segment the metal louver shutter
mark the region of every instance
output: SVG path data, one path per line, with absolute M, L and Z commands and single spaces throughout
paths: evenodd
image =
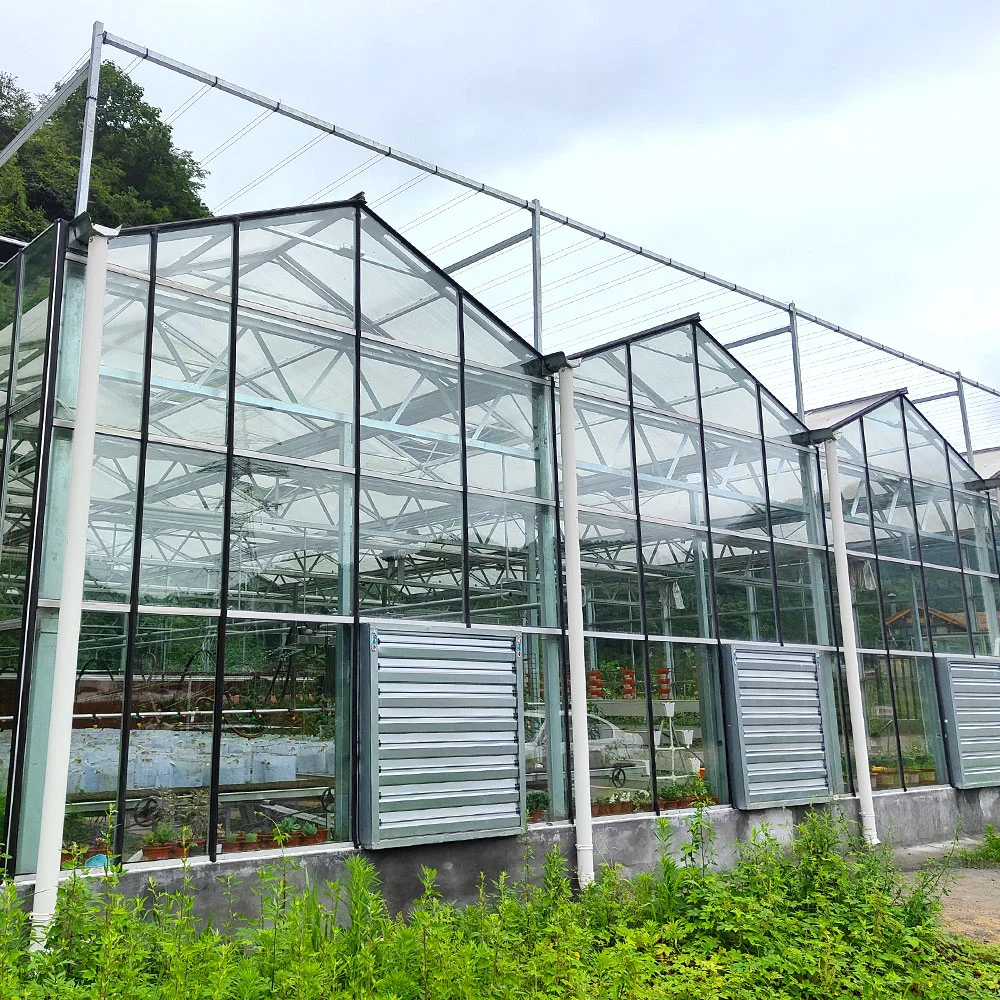
M 834 782 L 830 775 L 839 770 L 831 688 L 815 653 L 790 650 L 766 650 L 725 646 L 723 652 L 727 672 L 726 699 L 728 745 L 735 806 L 746 810 L 780 805 L 803 804 L 831 797 Z
M 361 670 L 361 772 L 359 812 L 362 845 L 373 848 L 519 834 L 523 826 L 525 789 L 520 637 L 462 629 L 420 632 L 399 627 L 369 626 L 364 639 L 369 655 Z
M 959 788 L 969 788 L 1000 785 L 1000 659 L 966 656 L 949 656 L 936 659 L 946 751 L 954 785 Z

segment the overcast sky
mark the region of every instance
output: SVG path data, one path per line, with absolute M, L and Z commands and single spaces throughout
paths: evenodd
M 961 2 L 778 2 L 693 4 L 672 2 L 406 2 L 220 2 L 98 3 L 51 0 L 45 4 L 7 3 L 3 15 L 0 63 L 32 91 L 46 91 L 86 49 L 95 17 L 114 32 L 398 147 L 528 197 L 638 243 L 785 300 L 909 352 L 1000 386 L 1000 306 L 997 299 L 1000 153 L 1000 4 Z M 225 191 L 225 167 L 220 161 L 211 185 Z M 220 142 L 242 121 L 237 117 L 217 134 Z

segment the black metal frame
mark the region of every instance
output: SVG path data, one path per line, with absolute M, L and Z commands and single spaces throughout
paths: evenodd
M 659 816 L 659 803 L 656 767 L 656 748 L 654 740 L 652 688 L 649 643 L 649 633 L 647 612 L 641 513 L 639 503 L 639 488 L 637 467 L 632 368 L 631 343 L 625 342 L 628 401 L 628 426 L 636 536 L 636 555 L 639 595 L 640 625 L 643 637 L 642 641 L 647 733 L 650 767 L 652 803 L 655 814 Z
M 151 404 L 149 386 L 151 380 L 158 234 L 155 230 L 150 233 L 149 258 L 149 269 L 143 350 L 143 384 L 140 417 L 140 436 L 136 478 L 136 503 L 134 523 L 132 561 L 126 643 L 121 726 L 119 749 L 119 768 L 113 849 L 116 856 L 121 856 L 124 844 L 130 734 L 131 730 L 135 655 L 137 637 L 142 535 L 144 515 L 145 474 L 149 442 L 149 418 Z
M 8 874 L 16 871 L 19 830 L 15 817 L 19 816 L 23 789 L 24 757 L 31 689 L 48 482 L 49 461 L 52 447 L 56 381 L 65 269 L 65 258 L 69 237 L 69 224 L 59 221 L 54 224 L 53 252 L 51 259 L 51 282 L 46 320 L 45 349 L 41 380 L 41 398 L 39 403 L 38 446 L 33 487 L 27 566 L 22 612 L 22 631 L 19 649 L 16 718 L 13 728 L 8 783 L 8 830 L 4 849 L 7 855 L 4 866 Z M 16 374 L 16 363 L 13 358 L 20 350 L 20 317 L 17 332 L 17 351 L 12 351 L 12 363 Z M 14 382 L 8 384 L 8 399 L 13 396 Z M 24 272 L 22 263 L 20 270 L 19 287 L 23 284 Z
M 869 458 L 863 415 L 858 422 L 864 465 L 864 471 L 869 509 L 869 523 L 875 573 L 881 628 L 886 658 L 886 673 L 893 719 L 893 729 L 897 755 L 898 775 L 901 787 L 905 790 L 904 771 L 894 679 L 892 675 L 889 636 L 885 608 L 876 530 L 875 523 Z

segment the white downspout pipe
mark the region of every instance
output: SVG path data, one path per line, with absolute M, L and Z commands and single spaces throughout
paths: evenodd
M 861 824 L 865 838 L 872 846 L 879 843 L 876 826 L 869 765 L 867 728 L 863 702 L 859 661 L 851 592 L 836 439 L 831 437 L 824 442 L 825 460 L 827 471 L 840 622 L 843 646 L 856 774 L 855 784 L 859 799 Z
M 564 524 L 566 589 L 572 736 L 573 781 L 575 806 L 577 873 L 580 886 L 585 887 L 594 881 L 594 845 L 590 795 L 591 787 L 586 680 L 583 629 L 582 579 L 579 528 L 575 432 L 574 378 L 572 368 L 567 365 L 559 370 L 558 376 L 562 462 L 562 503 Z
M 89 234 L 85 282 L 76 410 L 71 450 L 63 562 L 44 781 L 42 792 L 41 821 L 37 857 L 37 870 L 32 908 L 33 945 L 40 948 L 55 909 L 60 871 L 76 681 L 95 432 L 108 253 L 108 237 L 118 231 L 94 227 L 84 218 Z

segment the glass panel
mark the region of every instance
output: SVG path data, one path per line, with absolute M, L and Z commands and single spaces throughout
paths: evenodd
M 894 718 L 889 682 L 887 661 L 884 655 L 863 654 L 862 658 L 862 693 L 868 728 L 869 758 L 872 785 L 875 790 L 901 787 Z
M 468 498 L 469 540 L 469 559 L 468 576 L 471 619 L 474 623 L 558 627 L 557 584 L 555 561 L 555 516 L 553 507 L 529 502 L 470 494 Z
M 709 574 L 706 533 L 679 527 L 671 527 L 643 520 L 642 525 L 646 611 L 648 632 L 653 635 L 700 637 L 708 638 L 714 635 L 709 594 Z
M 712 645 L 653 642 L 649 643 L 653 701 L 653 744 L 655 748 L 657 791 L 661 810 L 688 807 L 694 797 L 710 797 L 718 801 L 726 801 L 726 784 L 721 706 L 718 695 L 718 650 Z
M 362 310 L 361 325 L 363 331 L 403 343 L 458 356 L 458 314 L 457 295 L 448 281 L 409 250 L 366 213 L 362 212 L 361 264 Z
M 332 465 L 354 465 L 354 454 L 352 430 L 354 418 L 354 337 L 324 328 L 240 308 L 238 328 L 234 447 L 238 450 L 270 453 Z
M 17 621 L 21 618 L 32 525 L 32 498 L 36 487 L 42 378 L 46 346 L 49 300 L 53 262 L 54 230 L 49 230 L 23 250 L 23 268 L 19 326 L 14 364 L 14 373 L 4 459 L 2 546 L 0 553 L 0 620 Z
M 856 420 L 842 427 L 837 433 L 837 448 L 839 461 L 861 466 L 865 464 L 864 450 L 861 435 L 861 420 Z
M 919 566 L 888 561 L 883 559 L 879 563 L 879 567 L 884 597 L 886 620 L 890 649 L 901 649 L 924 650 L 929 649 L 923 612 L 924 606 Z
M 158 258 L 153 323 L 150 405 L 150 434 L 212 444 L 224 444 L 226 435 L 226 403 L 228 392 L 230 306 L 226 284 L 224 297 L 206 297 L 188 287 L 162 281 L 163 276 L 182 266 L 181 260 L 172 268 Z M 211 275 L 199 273 L 211 286 L 219 283 L 214 278 L 221 267 L 216 263 L 211 270 Z
M 275 847 L 276 827 L 287 846 L 325 842 L 334 829 L 338 789 L 335 738 L 338 725 L 337 693 L 349 671 L 349 649 L 346 627 L 289 621 L 247 621 L 231 621 L 227 629 L 222 711 L 223 723 L 220 758 L 219 835 L 223 853 Z
M 641 617 L 636 545 L 635 521 L 580 511 L 580 537 L 584 611 L 584 629 L 590 631 L 641 632 Z
M 350 614 L 352 610 L 350 569 L 353 563 L 353 503 L 351 486 L 353 477 L 336 472 L 238 457 L 234 462 L 231 551 L 229 581 L 230 604 L 231 608 L 323 614 Z
M 994 577 L 966 574 L 964 580 L 973 622 L 973 647 L 975 652 L 983 655 L 1000 656 L 1000 616 L 997 611 L 1000 607 L 1000 582 Z
M 239 299 L 241 306 L 260 305 L 351 331 L 354 327 L 354 243 L 355 209 L 351 207 L 300 212 L 288 215 L 240 222 L 240 264 Z
M 116 238 L 109 241 L 109 261 L 105 298 L 101 366 L 98 390 L 98 425 L 135 431 L 140 431 L 145 333 L 147 323 L 149 235 Z
M 576 436 L 579 504 L 617 512 L 634 513 L 631 449 L 627 408 L 614 404 L 581 398 L 576 401 Z
M 639 509 L 643 516 L 701 525 L 706 523 L 700 440 L 697 425 L 636 411 L 634 415 L 639 493 Z
M 584 393 L 591 391 L 625 401 L 628 399 L 627 359 L 625 346 L 619 346 L 580 359 L 573 373 L 575 391 Z
M 890 661 L 895 695 L 897 721 L 903 758 L 904 781 L 908 789 L 923 785 L 947 783 L 948 779 L 940 721 L 940 715 L 933 671 L 933 661 L 928 658 L 892 657 Z
M 522 636 L 526 785 L 529 798 L 527 804 L 529 822 L 562 819 L 568 817 L 567 774 L 568 755 L 564 733 L 565 716 L 562 711 L 561 637 L 526 633 Z
M 946 453 L 943 439 L 911 405 L 904 404 L 904 411 L 912 478 L 944 485 L 948 485 L 948 477 Z
M 112 852 L 109 834 L 112 824 L 108 813 L 115 807 L 117 795 L 127 632 L 127 615 L 84 612 L 82 619 L 74 707 L 74 718 L 63 837 L 64 868 L 76 852 L 87 867 L 102 867 Z
M 714 529 L 737 530 L 767 536 L 768 530 L 764 485 L 763 457 L 760 441 L 730 437 L 706 431 L 704 437 L 705 455 L 708 472 L 711 522 Z
M 924 572 L 928 606 L 926 610 L 935 653 L 939 655 L 950 652 L 970 652 L 970 641 L 967 625 L 967 617 L 963 594 L 963 576 L 959 573 L 925 567 Z
M 9 388 L 9 371 L 14 330 L 15 302 L 18 268 L 18 256 L 0 266 L 0 405 L 5 406 Z
M 763 427 L 764 436 L 770 439 L 791 442 L 795 436 L 804 432 L 807 428 L 783 406 L 777 399 L 761 386 L 759 386 L 762 407 Z
M 157 280 L 197 291 L 219 293 L 228 299 L 232 269 L 232 227 L 228 222 L 204 226 L 193 226 L 161 231 L 158 235 L 156 270 Z
M 462 500 L 461 493 L 362 477 L 360 489 L 360 561 L 361 609 L 365 616 L 455 621 L 463 620 Z
M 770 544 L 764 540 L 759 541 L 713 533 L 716 597 L 721 638 L 730 640 L 777 641 L 773 584 L 771 575 Z
M 219 602 L 225 474 L 225 459 L 223 455 L 167 446 L 149 445 L 146 460 L 139 599 L 144 604 L 179 604 L 183 606 L 217 606 Z
M 649 747 L 643 644 L 641 640 L 595 638 L 584 640 L 588 683 L 588 727 L 591 779 L 591 798 L 594 814 L 600 816 L 652 810 Z
M 125 834 L 122 860 L 127 863 L 183 855 L 186 840 L 190 855 L 205 854 L 208 828 L 217 631 L 217 619 L 209 617 L 141 615 L 138 620 L 135 659 L 131 666 L 132 679 L 126 801 L 124 806 Z
M 88 532 L 84 600 L 129 602 L 134 542 L 139 442 L 98 434 L 95 439 L 95 447 Z
M 856 557 L 852 555 L 848 561 L 856 631 L 859 647 L 874 649 L 884 649 L 886 644 L 883 632 L 876 564 L 873 558 Z M 839 601 L 839 592 L 835 579 L 833 583 L 835 596 Z
M 787 644 L 832 644 L 832 632 L 829 615 L 829 602 L 827 584 L 826 552 L 822 550 L 775 543 L 774 549 L 783 642 Z
M 872 468 L 869 477 L 872 495 L 871 502 L 875 529 L 878 556 L 910 559 L 916 561 L 918 557 L 910 484 L 909 480 Z
M 461 483 L 459 364 L 424 357 L 414 352 L 368 342 L 363 345 L 361 383 L 361 462 L 363 470 L 457 485 Z
M 824 545 L 816 455 L 813 451 L 787 448 L 768 442 L 765 451 L 773 533 L 777 538 Z
M 920 535 L 921 551 L 924 562 L 958 568 L 959 560 L 950 490 L 946 487 L 926 485 L 917 481 L 914 485 L 917 524 Z
M 4 821 L 7 804 L 7 793 L 14 717 L 21 632 L 16 629 L 1 629 L 0 634 L 0 684 L 4 693 L 3 703 L 0 707 L 0 824 Z M 4 848 L 4 825 L 0 825 L 0 850 Z
M 841 499 L 845 529 L 846 544 L 849 548 L 869 553 L 873 551 L 871 520 L 872 515 L 865 473 L 862 469 L 841 463 L 839 468 L 841 483 Z M 829 498 L 828 483 L 824 482 L 825 496 Z
M 904 443 L 900 400 L 896 398 L 863 417 L 866 453 L 870 467 L 896 473 L 903 477 L 908 475 L 907 457 Z
M 465 379 L 467 465 L 469 486 L 552 499 L 553 495 L 549 388 L 542 384 L 466 368 Z
M 977 494 L 966 493 L 955 490 L 953 494 L 957 517 L 957 523 L 964 569 L 997 574 L 997 558 L 990 531 L 990 514 L 988 497 Z
M 703 421 L 759 437 L 761 430 L 757 402 L 756 381 L 733 359 L 699 329 L 698 338 L 699 368 Z
M 538 355 L 512 331 L 467 298 L 463 296 L 463 329 L 466 360 L 498 368 L 507 368 L 514 372 L 525 373 L 537 363 Z
M 634 342 L 631 347 L 633 375 L 633 397 L 635 402 L 696 420 L 698 415 L 692 339 L 693 329 L 689 325 Z

